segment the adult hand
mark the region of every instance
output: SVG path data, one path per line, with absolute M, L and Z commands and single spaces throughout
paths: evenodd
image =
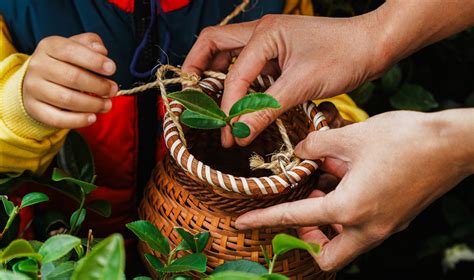
M 239 120 L 248 124 L 251 131 L 250 136 L 244 139 L 234 139 L 240 145 L 247 145 L 280 114 L 292 107 L 308 100 L 330 97 L 353 89 L 365 81 L 376 78 L 391 65 L 420 48 L 460 31 L 474 24 L 474 1 L 455 1 L 442 4 L 438 1 L 389 0 L 376 10 L 360 16 L 349 18 L 331 18 L 296 16 L 270 15 L 253 22 L 217 27 L 211 27 L 203 30 L 183 65 L 183 71 L 200 74 L 207 69 L 226 71 L 233 57 L 239 57 L 229 72 L 225 84 L 224 94 L 221 106 L 223 110 L 228 112 L 232 105 L 247 93 L 249 86 L 261 72 L 281 75 L 276 82 L 267 92 L 275 97 L 283 105 L 281 110 L 266 110 L 242 116 Z M 228 126 L 222 132 L 222 144 L 226 147 L 233 146 L 234 140 Z
M 92 33 L 85 33 L 68 38 L 54 36 L 43 39 L 38 45 L 30 60 L 23 84 L 23 99 L 26 111 L 33 119 L 50 126 L 58 128 L 77 128 L 89 125 L 96 121 L 96 113 L 104 113 L 109 111 L 113 105 L 110 99 L 118 90 L 118 84 L 100 75 L 108 76 L 113 74 L 116 69 L 115 63 L 107 57 L 107 50 L 99 36 Z
M 328 172 L 342 177 L 339 185 L 325 196 L 320 192 L 313 193 L 313 197 L 246 213 L 237 219 L 236 226 L 240 229 L 281 226 L 286 227 L 291 226 L 300 227 L 299 236 L 305 241 L 322 244 L 322 251 L 313 257 L 324 271 L 339 269 L 360 254 L 377 245 L 394 233 L 406 228 L 418 213 L 468 175 L 474 173 L 474 109 L 460 109 L 430 114 L 400 111 L 387 113 L 371 118 L 367 121 L 328 131 L 312 133 L 296 147 L 295 154 L 304 159 L 315 159 L 326 158 L 323 168 Z M 317 226 L 335 224 L 339 234 L 330 240 Z
M 268 15 L 259 20 L 248 23 L 208 28 L 202 32 L 183 65 L 183 71 L 199 73 L 206 68 L 225 72 L 235 55 L 239 57 L 228 73 L 225 83 L 225 88 L 221 106 L 224 111 L 228 112 L 234 103 L 246 94 L 250 85 L 261 72 L 269 73 L 276 77 L 281 74 L 273 86 L 268 89 L 267 93 L 273 95 L 282 105 L 281 110 L 265 110 L 242 116 L 239 120 L 249 125 L 252 134 L 244 139 L 235 139 L 239 145 L 247 145 L 280 114 L 291 108 L 308 100 L 329 97 L 353 89 L 366 80 L 375 78 L 384 68 L 380 64 L 379 56 L 376 52 L 374 37 L 378 26 L 377 19 L 371 13 L 364 16 L 344 19 L 282 15 Z M 222 141 L 223 147 L 231 147 L 235 141 L 227 127 L 223 129 Z

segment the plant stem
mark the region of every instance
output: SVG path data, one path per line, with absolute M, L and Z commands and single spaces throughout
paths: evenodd
M 18 215 L 19 211 L 19 207 L 17 206 L 15 206 L 11 213 L 3 230 L 0 234 L 0 240 L 4 238 L 3 237 L 6 233 L 10 227 L 14 220 L 17 215 Z
M 276 260 L 278 256 L 279 255 L 274 255 L 269 265 L 269 274 L 272 274 Z

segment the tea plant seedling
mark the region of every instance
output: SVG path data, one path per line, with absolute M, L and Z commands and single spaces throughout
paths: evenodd
M 268 94 L 262 93 L 252 93 L 247 95 L 235 103 L 230 110 L 228 115 L 222 111 L 217 103 L 205 93 L 198 91 L 189 89 L 182 91 L 176 92 L 166 95 L 171 99 L 179 101 L 187 109 L 181 114 L 180 121 L 184 124 L 192 128 L 203 129 L 213 129 L 225 127 L 227 124 L 231 127 L 233 135 L 240 138 L 244 138 L 250 135 L 250 129 L 244 122 L 232 122 L 232 119 L 241 115 L 265 109 L 280 109 L 281 106 L 277 100 Z

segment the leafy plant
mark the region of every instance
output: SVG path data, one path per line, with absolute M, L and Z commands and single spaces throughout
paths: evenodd
M 233 135 L 240 138 L 244 138 L 250 135 L 250 129 L 244 122 L 232 122 L 232 119 L 241 115 L 265 109 L 279 109 L 281 106 L 278 101 L 271 96 L 264 93 L 252 93 L 247 95 L 235 103 L 230 110 L 228 115 L 222 111 L 217 103 L 213 99 L 203 92 L 188 89 L 188 90 L 181 91 L 168 94 L 169 98 L 179 101 L 187 109 L 181 114 L 180 121 L 184 124 L 192 128 L 203 129 L 213 129 L 225 127 L 227 124 L 231 127 Z
M 307 243 L 293 236 L 286 234 L 277 234 L 272 241 L 272 245 L 274 254 L 271 260 L 268 256 L 268 252 L 262 247 L 263 254 L 268 266 L 268 270 L 260 264 L 249 260 L 244 260 L 228 261 L 216 268 L 213 274 L 208 279 L 215 280 L 233 279 L 236 280 L 254 280 L 273 279 L 277 280 L 282 279 L 289 279 L 285 276 L 273 273 L 273 269 L 277 259 L 281 255 L 291 250 L 298 249 L 302 249 L 315 254 L 318 254 L 320 250 L 320 246 L 316 244 Z
M 151 248 L 161 254 L 166 261 L 162 261 L 154 255 L 149 254 L 145 254 L 145 257 L 153 269 L 157 272 L 159 279 L 166 279 L 170 274 L 179 273 L 183 273 L 193 271 L 200 273 L 206 272 L 207 257 L 202 252 L 208 242 L 210 236 L 209 232 L 202 232 L 194 235 L 181 228 L 175 228 L 176 232 L 182 237 L 181 243 L 176 247 L 171 249 L 168 241 L 158 229 L 152 224 L 147 221 L 139 220 L 126 225 L 139 239 L 143 241 Z M 190 251 L 192 252 L 181 257 L 177 257 L 177 253 L 181 251 Z M 177 277 L 182 277 L 182 279 L 188 279 L 184 275 L 174 275 L 172 279 L 180 279 Z

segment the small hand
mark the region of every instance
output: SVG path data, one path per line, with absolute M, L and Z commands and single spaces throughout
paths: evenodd
M 58 128 L 77 128 L 87 126 L 97 121 L 95 113 L 106 113 L 113 107 L 110 98 L 117 93 L 118 87 L 116 83 L 104 77 L 112 75 L 116 69 L 115 63 L 107 57 L 107 50 L 99 36 L 92 33 L 85 33 L 67 38 L 55 36 L 44 38 L 38 45 L 30 60 L 23 84 L 23 99 L 26 111 L 33 119 L 50 126 Z

